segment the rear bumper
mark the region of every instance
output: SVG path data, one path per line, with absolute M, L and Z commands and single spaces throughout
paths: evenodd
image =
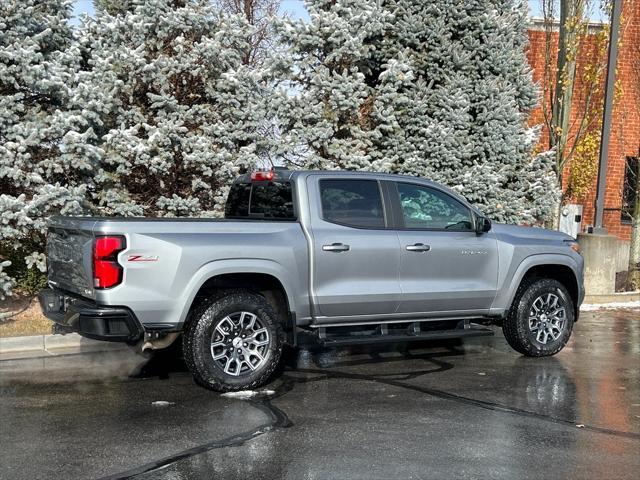
M 101 306 L 89 300 L 69 295 L 63 292 L 52 289 L 43 289 L 38 296 L 42 310 L 46 317 L 54 322 L 54 329 L 59 332 L 76 332 L 85 337 L 98 340 L 117 342 L 136 343 L 142 336 L 144 331 L 136 317 L 129 309 L 122 307 Z

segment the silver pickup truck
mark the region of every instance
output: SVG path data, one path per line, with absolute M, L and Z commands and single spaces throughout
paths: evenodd
M 48 236 L 49 288 L 40 293 L 41 306 L 58 333 L 75 331 L 88 338 L 125 342 L 143 349 L 161 349 L 182 336 L 184 358 L 196 381 L 209 389 L 224 391 L 253 388 L 265 383 L 277 368 L 284 344 L 296 345 L 300 334 L 328 346 L 491 335 L 490 323 L 501 325 L 506 339 L 515 350 L 531 357 L 557 354 L 568 341 L 583 298 L 583 260 L 574 239 L 556 231 L 491 223 L 475 208 L 451 190 L 427 180 L 398 175 L 332 171 L 292 171 L 277 169 L 240 176 L 229 190 L 224 219 L 58 217 L 51 220 Z

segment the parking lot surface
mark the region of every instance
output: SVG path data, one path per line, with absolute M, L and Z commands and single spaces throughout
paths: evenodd
M 0 362 L 0 477 L 8 479 L 65 478 L 211 479 L 284 478 L 288 479 L 403 478 L 637 478 L 640 467 L 640 312 L 620 311 L 583 312 L 568 346 L 555 357 L 536 359 L 522 357 L 510 349 L 497 328 L 495 336 L 462 341 L 325 350 L 310 347 L 289 352 L 285 370 L 253 397 L 243 399 L 219 395 L 196 386 L 180 361 L 165 355 L 148 360 L 127 351 L 85 354 Z

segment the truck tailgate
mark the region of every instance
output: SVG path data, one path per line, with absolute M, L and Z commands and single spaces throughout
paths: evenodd
M 93 235 L 92 228 L 95 221 L 84 219 L 62 218 L 57 217 L 52 219 L 48 232 L 47 241 L 48 273 L 49 283 L 53 286 L 85 297 L 94 298 L 94 291 L 92 283 L 92 262 Z

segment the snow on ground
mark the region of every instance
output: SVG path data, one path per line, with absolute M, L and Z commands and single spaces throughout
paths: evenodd
M 221 396 L 229 398 L 244 399 L 248 399 L 258 395 L 273 395 L 275 392 L 272 390 L 263 390 L 259 391 L 249 390 L 244 390 L 242 391 L 232 392 L 228 392 L 221 395 Z
M 585 304 L 581 305 L 580 310 L 583 311 L 590 311 L 608 309 L 640 309 L 640 301 L 632 301 L 630 302 L 615 302 L 599 304 Z

